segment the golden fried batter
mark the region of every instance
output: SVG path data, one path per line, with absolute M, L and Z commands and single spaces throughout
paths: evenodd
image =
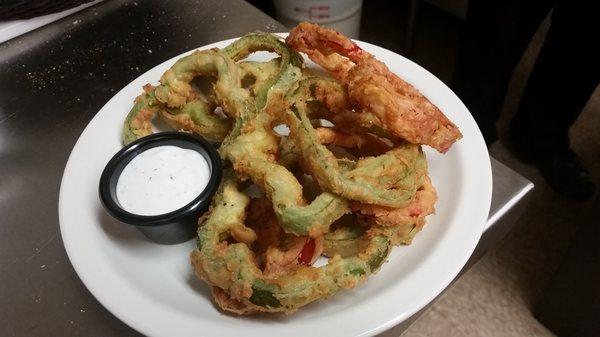
M 457 127 L 434 105 L 415 88 L 393 73 L 381 62 L 355 44 L 349 39 L 335 31 L 308 23 L 301 23 L 291 31 L 286 41 L 295 50 L 306 53 L 313 61 L 327 69 L 337 78 L 347 85 L 349 97 L 356 104 L 358 110 L 366 110 L 376 115 L 381 126 L 395 135 L 412 143 L 428 145 L 443 153 L 447 151 L 454 142 L 463 136 Z

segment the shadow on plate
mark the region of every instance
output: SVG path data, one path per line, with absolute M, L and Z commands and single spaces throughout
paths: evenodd
M 212 302 L 212 296 L 210 287 L 196 276 L 192 269 L 191 271 L 190 269 L 190 273 L 189 273 L 186 281 L 191 288 L 199 294 L 211 300 Z
M 121 243 L 125 243 L 129 245 L 145 245 L 152 242 L 133 226 L 120 222 L 109 215 L 100 205 L 96 210 L 97 218 L 104 232 L 112 239 Z
M 212 305 L 215 310 L 223 313 L 213 299 L 212 292 L 209 285 L 208 285 L 197 277 L 194 272 L 192 266 L 190 272 L 188 275 L 186 280 L 191 289 L 192 289 L 201 296 L 206 298 Z

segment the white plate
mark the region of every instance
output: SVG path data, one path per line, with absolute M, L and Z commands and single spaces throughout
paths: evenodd
M 196 244 L 194 240 L 179 245 L 165 246 L 152 243 L 135 229 L 114 220 L 103 210 L 97 193 L 100 174 L 108 160 L 121 148 L 121 131 L 123 120 L 145 83 L 156 83 L 160 77 L 181 55 L 160 64 L 139 77 L 120 91 L 102 108 L 85 129 L 73 149 L 65 169 L 60 191 L 59 214 L 62 237 L 67 253 L 79 277 L 98 301 L 122 321 L 144 334 L 154 336 L 230 336 L 240 334 L 244 336 L 307 336 L 315 334 L 332 336 L 366 336 L 382 332 L 405 319 L 427 304 L 449 284 L 470 256 L 480 237 L 489 211 L 492 188 L 491 168 L 488 153 L 481 134 L 469 111 L 451 90 L 432 74 L 404 57 L 374 45 L 357 42 L 365 49 L 387 64 L 390 69 L 415 86 L 458 125 L 464 136 L 443 156 L 426 147 L 431 176 L 439 195 L 436 215 L 428 217 L 427 225 L 410 246 L 396 247 L 378 274 L 370 278 L 366 284 L 303 308 L 293 315 L 262 315 L 250 317 L 238 317 L 220 313 L 212 302 L 208 287 L 195 277 L 189 261 L 189 254 Z M 227 40 L 201 48 L 223 47 L 234 40 Z

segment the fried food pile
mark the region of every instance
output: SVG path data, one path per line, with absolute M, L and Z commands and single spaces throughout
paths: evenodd
M 151 133 L 151 121 L 157 115 L 178 130 L 192 132 L 219 143 L 219 152 L 225 164 L 224 178 L 208 212 L 199 219 L 198 246 L 190 255 L 197 276 L 211 286 L 216 303 L 224 310 L 239 314 L 262 312 L 292 312 L 307 304 L 360 284 L 379 269 L 395 245 L 408 244 L 425 223 L 425 217 L 433 212 L 436 194 L 427 173 L 427 163 L 420 144 L 426 144 L 444 153 L 461 136 L 456 126 L 414 88 L 389 71 L 385 65 L 338 33 L 315 25 L 303 23 L 291 31 L 285 43 L 276 36 L 264 33 L 248 34 L 224 48 L 197 51 L 178 60 L 161 78 L 158 86 L 146 85 L 124 122 L 123 141 L 127 143 Z M 332 74 L 333 78 L 312 75 L 299 52 L 303 52 Z M 246 61 L 248 55 L 257 51 L 275 52 L 279 57 L 266 62 Z M 326 264 L 316 268 L 313 264 L 321 255 L 329 258 Z M 273 130 L 285 125 L 290 134 Z M 207 80 L 209 85 L 197 83 L 198 77 Z

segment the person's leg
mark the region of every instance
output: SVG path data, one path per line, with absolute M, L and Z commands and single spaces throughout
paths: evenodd
M 550 185 L 567 196 L 585 198 L 593 194 L 594 186 L 588 174 L 570 149 L 568 134 L 569 127 L 573 124 L 600 81 L 600 46 L 598 42 L 600 34 L 600 21 L 597 20 L 598 8 L 594 1 L 560 0 L 554 8 L 551 25 L 541 51 L 531 73 L 517 114 L 511 124 L 510 133 L 512 138 L 521 144 L 530 154 Z
M 463 28 L 457 62 L 452 86 L 454 90 L 467 106 L 475 118 L 488 144 L 497 139 L 496 122 L 500 113 L 509 80 L 514 68 L 518 62 L 542 20 L 548 13 L 553 5 L 553 0 L 526 1 L 516 0 L 470 0 L 468 10 L 467 19 Z
M 590 8 L 593 1 L 581 1 L 570 0 L 558 2 L 552 15 L 552 22 L 543 46 L 528 80 L 520 105 L 520 109 L 513 122 L 517 132 L 526 133 L 530 139 L 531 148 L 546 154 L 569 147 L 568 129 L 574 122 L 598 84 L 600 77 L 600 23 L 595 16 L 599 14 Z

